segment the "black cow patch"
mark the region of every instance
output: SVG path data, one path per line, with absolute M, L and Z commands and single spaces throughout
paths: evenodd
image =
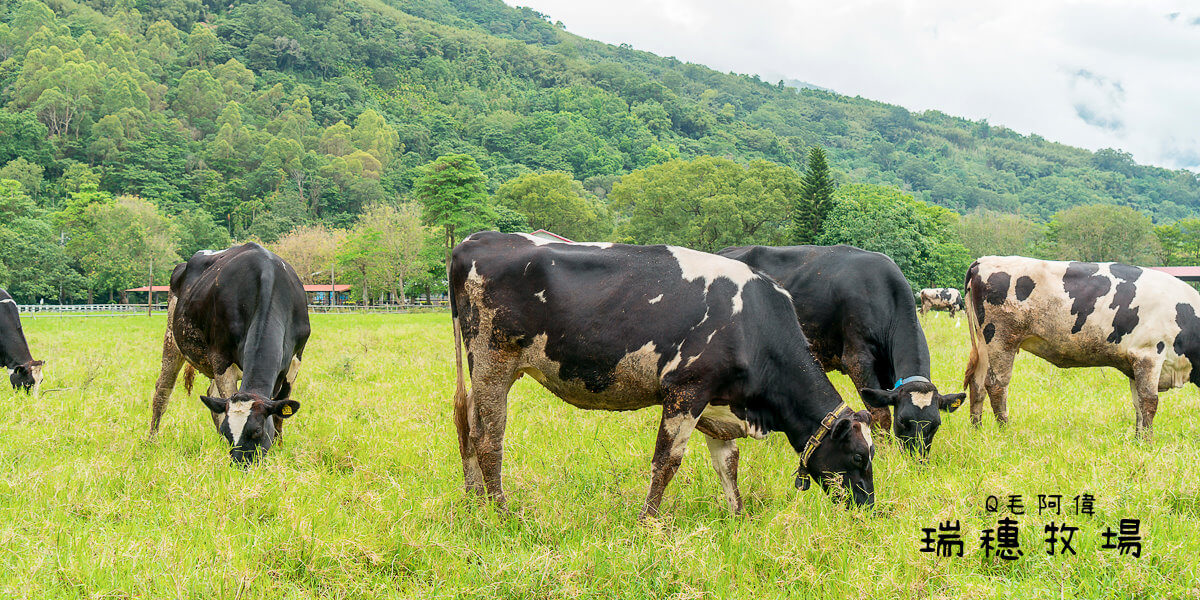
M 1111 280 L 1107 277 L 1095 274 L 1099 271 L 1099 265 L 1095 263 L 1072 262 L 1068 266 L 1063 279 L 1064 288 L 1069 297 L 1073 299 L 1071 314 L 1077 317 L 1071 333 L 1079 333 L 1087 319 L 1094 311 L 1095 305 L 1099 298 L 1107 294 L 1111 288 Z
M 1116 277 L 1127 282 L 1133 282 L 1137 280 L 1142 273 L 1142 269 L 1138 267 L 1119 263 L 1115 263 L 1110 266 L 1110 272 Z
M 990 343 L 995 333 L 996 328 L 994 323 L 989 323 L 984 327 L 983 334 L 985 339 L 985 343 Z
M 1001 305 L 1007 296 L 1011 278 L 1009 274 L 1005 272 L 997 272 L 990 275 L 987 280 L 985 299 L 988 303 L 995 305 Z
M 1113 300 L 1109 307 L 1117 310 L 1113 320 L 1113 330 L 1106 340 L 1112 343 L 1119 343 L 1123 337 L 1134 329 L 1139 321 L 1138 308 L 1129 308 L 1135 296 L 1136 288 L 1134 281 L 1140 276 L 1142 271 L 1140 268 L 1121 264 L 1112 264 L 1110 270 L 1114 276 L 1123 281 L 1117 285 Z
M 1161 354 L 1164 351 L 1165 347 L 1165 343 L 1161 341 L 1157 343 L 1157 352 Z
M 1018 301 L 1024 301 L 1030 296 L 1036 285 L 1033 279 L 1027 276 L 1023 276 L 1017 279 L 1015 287 L 1015 294 Z
M 1192 364 L 1190 380 L 1198 385 L 1198 376 L 1200 361 L 1200 319 L 1196 315 L 1194 307 L 1186 303 L 1180 303 L 1175 306 L 1177 310 L 1176 323 L 1181 329 L 1174 342 L 1173 347 L 1176 355 L 1185 356 Z

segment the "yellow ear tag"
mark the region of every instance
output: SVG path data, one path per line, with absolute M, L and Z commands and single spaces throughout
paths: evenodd
M 286 405 L 281 409 L 281 414 L 285 416 L 290 416 L 293 412 L 290 406 L 291 405 Z
M 961 405 L 962 401 L 962 399 L 957 399 L 959 400 L 956 400 L 952 403 L 951 408 L 957 408 Z M 289 413 L 290 415 L 290 410 Z

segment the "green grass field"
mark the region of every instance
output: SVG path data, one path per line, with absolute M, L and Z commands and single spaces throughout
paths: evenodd
M 802 494 L 792 487 L 796 457 L 781 435 L 742 442 L 740 484 L 747 508 L 742 516 L 729 515 L 701 437 L 694 436 L 684 465 L 666 493 L 662 519 L 642 526 L 635 521 L 646 491 L 659 410 L 624 413 L 586 412 L 561 402 L 526 377 L 511 393 L 505 471 L 509 512 L 465 495 L 451 412 L 454 363 L 451 331 L 447 314 L 317 316 L 294 396 L 303 406 L 270 456 L 247 472 L 230 467 L 227 449 L 197 398 L 177 389 L 157 441 L 146 443 L 149 397 L 158 369 L 164 317 L 27 318 L 24 325 L 35 357 L 48 360 L 42 397 L 0 393 L 0 598 L 646 598 L 759 597 L 1110 598 L 1200 597 L 1200 391 L 1193 387 L 1163 394 L 1152 444 L 1135 441 L 1127 380 L 1115 370 L 1059 370 L 1028 354 L 1020 356 L 1010 395 L 1011 426 L 999 431 L 987 410 L 982 430 L 970 427 L 967 404 L 945 421 L 927 464 L 918 464 L 880 437 L 874 473 L 878 504 L 872 512 L 835 507 L 816 487 Z M 934 358 L 934 380 L 944 392 L 957 391 L 968 352 L 965 321 L 939 313 L 923 319 Z M 1027 514 L 1019 518 L 1024 556 L 1013 562 L 983 558 L 977 538 L 1000 517 L 983 509 L 987 495 L 1023 494 Z M 921 552 L 921 528 L 960 519 L 967 555 L 948 559 Z M 1101 549 L 1101 531 L 1123 518 L 1142 518 L 1143 553 L 1140 559 Z M 1095 495 L 1095 516 L 1037 515 L 1037 494 L 1063 494 L 1065 504 L 1084 491 Z M 1077 526 L 1076 556 L 1047 555 L 1043 527 L 1052 520 Z M 846 377 L 833 373 L 834 383 L 853 406 L 862 406 Z

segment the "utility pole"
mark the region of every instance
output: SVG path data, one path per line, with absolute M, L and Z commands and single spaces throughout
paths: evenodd
M 147 315 L 152 316 L 153 296 L 153 255 L 150 256 L 149 269 L 148 294 L 148 310 Z

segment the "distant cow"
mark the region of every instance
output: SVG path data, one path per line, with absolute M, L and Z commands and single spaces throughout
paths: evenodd
M 925 288 L 920 291 L 919 295 L 921 307 L 920 311 L 922 316 L 931 310 L 949 311 L 951 318 L 955 316 L 956 311 L 963 309 L 963 301 L 962 296 L 958 290 L 953 288 Z
M 906 448 L 926 455 L 942 419 L 938 410 L 954 412 L 966 394 L 941 395 L 932 382 L 929 353 L 925 336 L 917 320 L 911 288 L 897 265 L 888 256 L 846 245 L 776 247 L 752 246 L 725 248 L 718 254 L 742 261 L 776 279 L 791 295 L 799 322 L 815 354 L 826 371 L 839 370 L 849 375 L 872 413 L 875 424 L 885 430 L 893 426 L 889 406 L 896 412 L 894 433 Z
M 998 423 L 1007 423 L 1007 391 L 1016 354 L 1022 348 L 1060 367 L 1114 367 L 1129 376 L 1138 434 L 1149 439 L 1158 403 L 1158 392 L 1185 385 L 1189 381 L 1200 384 L 1200 375 L 1192 368 L 1200 359 L 1200 294 L 1184 282 L 1162 272 L 1116 263 L 1060 262 L 1017 257 L 986 256 L 972 264 L 966 276 L 967 308 L 973 346 L 963 382 L 970 390 L 972 422 L 981 423 L 985 388 Z
M 43 361 L 32 359 L 21 325 L 18 309 L 14 300 L 5 290 L 0 290 L 0 358 L 9 372 L 9 378 L 14 390 L 21 389 L 34 395 L 38 393 L 43 377 L 42 371 Z
M 501 469 L 509 387 L 523 374 L 528 374 L 561 399 L 582 409 L 633 410 L 655 405 L 664 407 L 653 458 L 651 486 L 641 516 L 656 515 L 664 490 L 680 464 L 693 427 L 706 435 L 711 458 L 731 509 L 737 513 L 742 505 L 737 485 L 738 438 L 782 431 L 801 458 L 796 485 L 806 490 L 810 475 L 828 491 L 841 490 L 860 506 L 874 503 L 869 413 L 849 410 L 811 355 L 786 291 L 740 262 L 679 247 L 554 243 L 520 234 L 486 232 L 472 235 L 454 249 L 449 274 L 458 363 L 455 415 L 467 488 L 504 503 Z M 461 345 L 466 344 L 471 381 L 469 396 L 462 382 Z
M 295 272 L 285 261 L 257 244 L 250 243 L 218 252 L 202 251 L 176 267 L 171 276 L 167 328 L 163 345 L 162 367 L 153 398 L 150 436 L 155 435 L 181 367 L 186 360 L 185 386 L 190 394 L 195 370 L 212 379 L 207 396 L 199 397 L 209 409 L 218 432 L 231 444 L 231 459 L 245 465 L 270 448 L 283 425 L 283 420 L 299 410 L 299 403 L 289 397 L 310 331 L 305 291 Z

